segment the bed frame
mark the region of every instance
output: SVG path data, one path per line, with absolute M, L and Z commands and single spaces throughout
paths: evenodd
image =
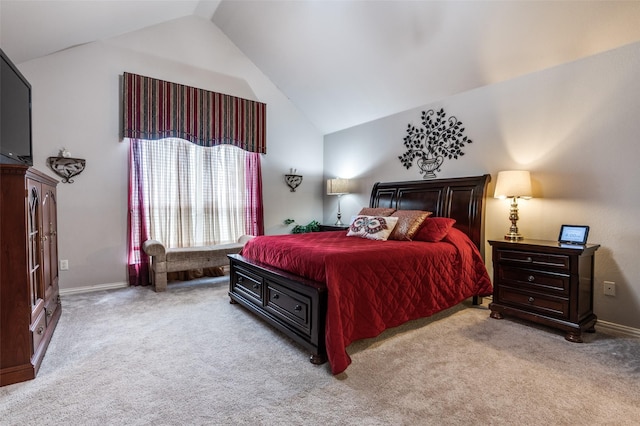
M 326 363 L 325 336 L 325 320 L 327 305 L 327 289 L 326 284 L 309 280 L 259 262 L 251 261 L 239 255 L 229 255 L 230 263 L 230 286 L 229 295 L 232 303 L 238 303 L 256 314 L 268 323 L 311 352 L 310 361 L 315 364 Z M 481 176 L 415 181 L 377 183 L 373 185 L 369 207 L 389 207 L 404 210 L 423 210 L 433 212 L 433 216 L 452 218 L 456 220 L 455 227 L 468 235 L 484 256 L 484 202 L 490 175 L 486 174 Z M 476 296 L 473 303 L 477 303 Z

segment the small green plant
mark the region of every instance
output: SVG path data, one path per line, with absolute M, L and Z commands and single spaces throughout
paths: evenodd
M 315 232 L 319 232 L 319 222 L 314 220 L 305 225 L 296 225 L 292 228 L 291 233 L 295 234 L 304 233 Z M 290 225 L 296 222 L 294 220 L 289 218 L 284 220 L 284 225 Z

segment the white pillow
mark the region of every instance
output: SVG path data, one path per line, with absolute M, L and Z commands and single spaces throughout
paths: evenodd
M 347 236 L 354 236 L 374 240 L 387 240 L 397 223 L 399 218 L 395 217 L 370 216 L 364 215 L 357 215 L 353 219 L 348 231 Z

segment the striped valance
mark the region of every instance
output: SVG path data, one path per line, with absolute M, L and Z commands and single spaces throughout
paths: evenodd
M 211 146 L 223 144 L 230 144 L 251 152 L 266 153 L 266 104 L 236 97 L 124 72 L 123 97 L 123 137 L 152 140 L 170 137 L 178 137 L 203 146 Z

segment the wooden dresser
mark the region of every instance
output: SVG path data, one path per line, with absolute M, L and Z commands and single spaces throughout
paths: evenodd
M 501 319 L 505 316 L 513 316 L 560 329 L 566 332 L 565 339 L 574 342 L 582 342 L 582 331 L 593 332 L 597 318 L 593 311 L 594 271 L 594 254 L 600 245 L 590 244 L 582 246 L 559 245 L 556 241 L 532 240 L 513 241 L 488 241 L 492 248 L 494 276 L 494 287 L 493 300 L 489 306 L 492 318 Z
M 61 313 L 58 283 L 57 220 L 56 180 L 28 166 L 1 164 L 0 169 L 0 204 L 1 208 L 0 235 L 0 386 L 11 384 L 35 378 Z

